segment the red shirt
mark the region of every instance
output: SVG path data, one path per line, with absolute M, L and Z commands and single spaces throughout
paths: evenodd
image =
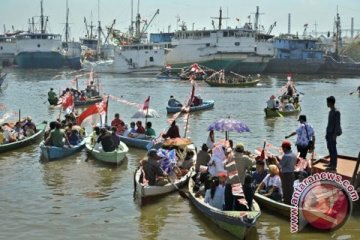
M 121 133 L 124 132 L 124 122 L 120 119 L 115 118 L 113 121 L 112 119 L 111 126 L 115 126 L 117 129 L 117 133 Z
M 142 126 L 138 126 L 136 130 L 136 133 L 143 134 L 145 134 L 145 128 Z

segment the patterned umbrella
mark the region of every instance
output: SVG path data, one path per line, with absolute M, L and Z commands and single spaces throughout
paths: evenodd
M 238 120 L 230 119 L 221 119 L 219 120 L 218 120 L 209 125 L 207 130 L 209 131 L 213 130 L 227 133 L 227 132 L 236 132 L 240 133 L 245 132 L 250 132 L 250 130 L 248 126 L 244 123 Z M 226 140 L 227 138 L 227 134 L 226 135 Z

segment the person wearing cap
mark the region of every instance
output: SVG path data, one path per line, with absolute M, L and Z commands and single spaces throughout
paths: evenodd
M 244 184 L 245 175 L 247 170 L 249 170 L 254 166 L 256 162 L 255 159 L 251 158 L 247 155 L 245 153 L 244 145 L 241 143 L 240 143 L 236 145 L 234 154 L 233 158 L 235 162 L 236 170 L 237 170 L 241 185 L 242 184 Z
M 281 171 L 282 192 L 283 192 L 284 203 L 290 205 L 293 192 L 293 183 L 295 179 L 295 174 L 294 172 L 297 159 L 296 155 L 292 152 L 291 148 L 291 144 L 289 141 L 285 140 L 286 141 L 283 141 L 281 146 L 284 154 L 278 164 L 279 167 Z
M 336 138 L 342 134 L 341 123 L 341 116 L 340 111 L 336 108 L 335 107 L 335 103 L 336 101 L 334 96 L 331 96 L 327 98 L 327 105 L 330 109 L 328 117 L 328 122 L 326 130 L 326 137 L 327 147 L 329 152 L 330 158 L 330 162 L 328 166 L 327 165 L 327 170 L 333 171 L 335 170 L 336 172 L 337 162 L 337 150 L 336 143 L 337 145 Z
M 311 125 L 306 122 L 306 115 L 300 115 L 298 119 L 300 123 L 299 127 L 297 128 L 295 132 L 293 132 L 287 136 L 285 136 L 286 139 L 291 137 L 292 136 L 297 135 L 296 146 L 301 158 L 306 159 L 307 152 L 314 149 L 315 139 L 315 133 L 314 129 Z M 312 146 L 309 145 L 310 142 Z
M 167 177 L 167 175 L 161 168 L 159 162 L 158 163 L 159 158 L 157 154 L 157 150 L 155 149 L 150 149 L 147 155 L 149 157 L 148 158 L 142 161 L 142 167 L 144 171 L 144 176 L 150 186 L 159 185 L 164 185 L 165 181 L 158 181 L 156 180 L 160 177 Z
M 252 174 L 252 178 L 254 183 L 257 188 L 260 183 L 261 183 L 268 173 L 268 172 L 265 168 L 265 161 L 261 160 L 257 160 L 256 163 L 256 169 Z
M 48 101 L 50 105 L 57 105 L 58 101 L 58 98 L 56 94 L 53 90 L 53 88 L 50 88 L 50 91 L 48 93 Z

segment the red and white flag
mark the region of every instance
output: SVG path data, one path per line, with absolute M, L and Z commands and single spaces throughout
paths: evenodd
M 89 107 L 83 112 L 80 115 L 77 119 L 77 124 L 80 125 L 81 125 L 84 120 L 88 117 L 92 115 L 97 114 L 103 115 L 106 114 L 108 105 L 108 98 L 109 97 L 105 96 L 102 102 L 94 104 Z
M 73 112 L 72 111 L 74 107 L 74 103 L 73 94 L 70 92 L 69 92 L 65 94 L 63 98 L 62 105 L 63 110 L 67 113 Z
M 149 107 L 150 100 L 150 96 L 148 96 L 144 103 L 142 108 L 143 110 L 147 110 Z

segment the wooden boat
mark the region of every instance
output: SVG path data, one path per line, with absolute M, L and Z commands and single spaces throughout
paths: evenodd
M 268 108 L 264 108 L 264 110 L 266 118 L 270 118 L 283 117 L 287 116 L 296 115 L 300 113 L 301 111 L 301 107 L 299 104 L 298 107 L 292 111 L 287 111 L 272 109 Z
M 21 140 L 15 142 L 9 143 L 4 144 L 0 145 L 0 153 L 15 149 L 28 146 L 37 141 L 41 139 L 45 130 L 47 123 L 46 121 L 45 121 L 41 123 L 37 125 L 36 124 L 36 128 L 37 132 L 33 135 L 29 137 L 27 137 Z
M 203 103 L 201 105 L 197 106 L 191 106 L 190 108 L 190 112 L 206 110 L 212 109 L 214 106 L 214 100 L 203 100 Z M 168 106 L 166 107 L 167 113 L 174 113 L 182 111 L 185 111 L 181 108 L 183 107 L 172 107 Z
M 103 99 L 103 97 L 101 96 L 94 96 L 96 97 L 92 97 L 85 100 L 86 101 L 76 100 L 75 99 L 74 104 L 75 108 L 77 106 L 85 106 L 94 104 L 102 101 Z
M 114 151 L 110 152 L 104 152 L 101 147 L 99 149 L 98 147 L 94 148 L 92 143 L 91 145 L 91 136 L 90 136 L 85 139 L 86 143 L 85 144 L 86 148 L 90 155 L 92 155 L 95 159 L 106 163 L 119 164 L 123 162 L 129 149 L 128 148 L 124 142 L 120 142 L 120 144 L 118 148 Z
M 137 138 L 133 138 L 119 135 L 121 141 L 125 143 L 128 147 L 130 147 L 147 150 L 148 149 L 148 145 L 155 139 L 151 138 L 143 139 Z M 162 145 L 162 143 L 158 143 L 151 147 L 157 149 L 161 147 Z
M 250 87 L 254 86 L 260 82 L 260 75 L 257 75 L 255 79 L 250 76 L 246 77 L 235 73 L 233 72 L 229 72 L 225 77 L 225 70 L 221 70 L 214 73 L 204 81 L 212 87 Z
M 145 198 L 163 195 L 166 194 L 173 192 L 186 185 L 192 173 L 190 170 L 186 175 L 185 175 L 180 178 L 175 180 L 174 183 L 167 183 L 166 185 L 162 186 L 150 186 L 146 184 L 140 183 L 140 177 L 142 172 L 142 168 L 140 167 L 135 171 L 134 182 L 134 188 L 135 186 L 134 193 L 135 193 L 137 198 L 138 198 L 142 203 Z
M 360 159 L 360 152 L 357 158 L 355 157 L 342 155 L 338 155 L 337 160 L 337 168 L 336 173 L 341 176 L 343 180 L 347 180 L 351 182 L 353 184 L 355 181 L 356 175 L 358 172 L 359 165 Z M 313 173 L 320 173 L 326 171 L 327 166 L 330 162 L 330 157 L 329 155 L 314 161 L 312 165 L 313 171 Z
M 43 140 L 40 144 L 40 147 L 42 155 L 48 161 L 56 160 L 59 159 L 67 157 L 72 155 L 79 151 L 81 151 L 85 146 L 85 139 L 77 145 L 73 146 L 70 148 L 67 146 L 63 147 L 47 146 L 44 145 L 44 141 Z
M 224 230 L 232 234 L 238 238 L 243 239 L 245 238 L 247 233 L 250 228 L 255 226 L 257 220 L 261 214 L 260 207 L 254 199 L 253 203 L 253 207 L 252 211 L 223 211 L 213 207 L 208 204 L 204 202 L 204 198 L 202 196 L 196 197 L 193 191 L 194 182 L 190 177 L 188 186 L 189 198 L 198 210 L 217 225 Z
M 290 217 L 291 206 L 277 201 L 272 200 L 272 199 L 258 193 L 255 193 L 254 198 L 262 208 L 266 208 L 267 209 L 273 213 L 286 217 Z

